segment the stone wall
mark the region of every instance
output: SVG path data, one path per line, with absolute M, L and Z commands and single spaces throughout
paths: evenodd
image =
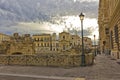
M 73 67 L 80 66 L 81 64 L 81 55 L 38 55 L 40 56 L 36 55 L 14 55 L 10 56 L 4 55 L 0 55 L 0 64 L 7 65 L 19 65 L 34 66 L 46 66 L 61 67 Z M 93 62 L 93 57 L 95 57 L 91 54 L 84 55 L 86 56 L 85 62 L 86 60 L 86 65 L 91 65 Z
M 113 51 L 112 49 L 111 53 L 111 57 L 114 59 L 119 59 L 119 51 Z

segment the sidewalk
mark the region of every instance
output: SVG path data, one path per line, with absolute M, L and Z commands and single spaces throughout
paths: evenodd
M 116 60 L 119 65 L 120 63 L 120 59 L 118 59 Z
M 118 62 L 118 60 L 114 60 L 109 56 L 102 54 L 100 56 L 99 54 L 96 58 L 96 62 L 94 68 L 95 72 L 99 75 L 96 76 L 99 78 L 94 80 L 120 80 L 120 64 L 116 63 Z M 91 78 L 90 80 L 92 80 Z

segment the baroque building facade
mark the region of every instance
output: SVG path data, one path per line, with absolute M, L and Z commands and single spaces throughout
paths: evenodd
M 111 56 L 116 59 L 119 59 L 120 57 L 120 0 L 100 0 L 99 3 L 99 14 L 98 19 L 99 29 L 100 41 L 99 41 L 101 53 L 102 52 L 106 54 L 110 54 L 111 52 Z
M 42 53 L 45 53 L 51 50 L 52 49 L 51 44 L 51 35 L 49 34 L 36 34 L 32 36 L 33 41 L 34 39 L 35 51 L 36 54 Z
M 65 51 L 70 49 L 71 48 L 70 41 L 71 37 L 70 33 L 64 31 L 60 33 L 59 34 L 59 50 L 61 51 Z
M 35 50 L 36 55 L 37 54 L 42 53 L 46 53 L 57 52 L 59 48 L 59 45 L 56 34 L 54 32 L 51 36 L 51 34 L 36 34 L 32 36 L 32 39 L 34 40 Z

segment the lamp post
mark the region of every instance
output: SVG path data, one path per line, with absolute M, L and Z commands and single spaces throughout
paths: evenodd
M 85 66 L 85 59 L 84 48 L 83 35 L 83 24 L 84 16 L 82 12 L 79 16 L 81 21 L 81 29 L 82 41 L 82 53 L 81 57 L 82 63 L 81 61 L 81 66 Z
M 94 45 L 95 57 L 96 55 L 96 44 L 95 39 L 96 35 L 94 35 Z

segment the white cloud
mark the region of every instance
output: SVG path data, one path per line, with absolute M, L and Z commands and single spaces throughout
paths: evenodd
M 74 0 L 75 3 L 77 0 Z

